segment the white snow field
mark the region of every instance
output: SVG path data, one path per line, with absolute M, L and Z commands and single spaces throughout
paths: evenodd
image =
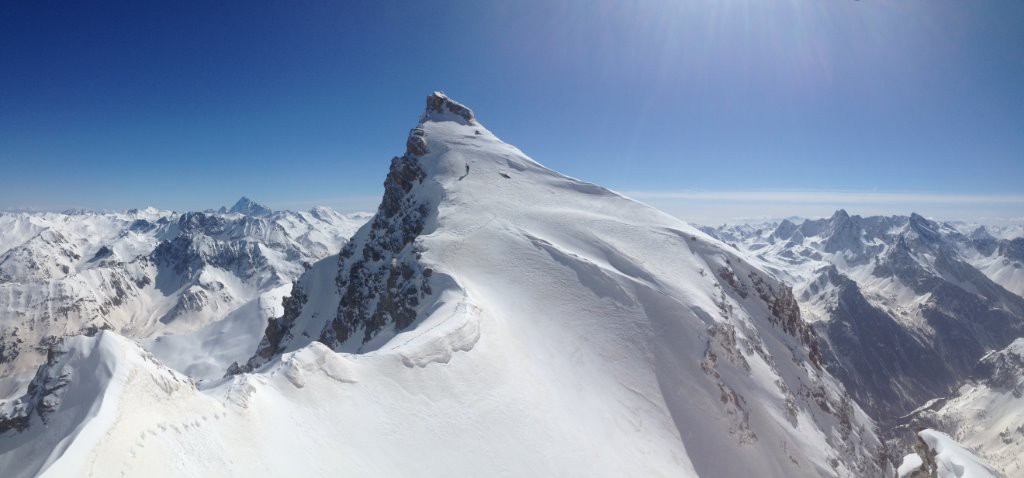
M 807 328 L 787 287 L 711 237 L 674 218 L 608 190 L 549 171 L 492 134 L 443 95 L 434 94 L 442 108 L 425 114 L 421 122 L 426 153 L 414 156 L 426 175 L 406 193 L 430 210 L 422 233 L 399 254 L 429 269 L 431 292 L 409 328 L 385 330 L 367 343 L 346 342 L 336 352 L 315 340 L 338 311 L 337 258 L 317 262 L 299 282 L 308 297 L 284 350 L 255 371 L 195 386 L 195 380 L 165 367 L 130 340 L 109 331 L 65 341 L 50 368 L 70 372 L 70 383 L 49 393 L 53 411 L 32 413 L 27 429 L 0 434 L 0 467 L 8 477 L 45 476 L 357 476 L 860 477 L 890 476 L 896 471 L 882 459 L 873 423 L 815 360 Z M 361 247 L 374 238 L 368 223 L 351 239 Z

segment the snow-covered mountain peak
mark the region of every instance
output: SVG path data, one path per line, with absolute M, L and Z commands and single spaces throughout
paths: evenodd
M 908 222 L 908 232 L 911 232 L 922 240 L 931 243 L 937 243 L 942 239 L 938 231 L 939 227 L 937 224 L 915 213 L 911 213 Z
M 262 376 L 316 341 L 361 363 L 399 361 L 387 379 L 410 391 L 441 388 L 453 399 L 418 415 L 446 416 L 454 408 L 462 416 L 491 416 L 482 408 L 512 410 L 517 418 L 492 430 L 501 435 L 549 436 L 545 448 L 562 450 L 544 474 L 560 474 L 561 464 L 612 449 L 646 468 L 626 471 L 613 464 L 581 460 L 573 473 L 704 476 L 879 476 L 886 464 L 873 425 L 833 378 L 820 368 L 820 353 L 788 287 L 741 257 L 735 250 L 675 218 L 606 189 L 549 170 L 495 136 L 443 95 L 428 98 L 428 114 L 409 136 L 406 153 L 392 160 L 379 209 L 337 256 L 315 263 L 294 285 L 280 315 L 270 321 L 254 357 L 230 370 Z M 482 441 L 500 443 L 488 426 L 464 430 L 459 420 L 450 421 L 460 434 L 483 432 Z M 640 451 L 629 442 L 639 430 L 657 430 Z M 494 449 L 498 455 L 519 454 L 520 446 Z M 635 425 L 619 426 L 613 416 L 630 416 Z M 718 452 L 734 449 L 733 458 L 721 461 Z M 379 381 L 367 372 L 360 388 Z M 600 435 L 616 443 L 589 440 Z
M 252 200 L 247 197 L 243 196 L 226 212 L 231 213 L 236 213 L 251 216 L 266 217 L 272 215 L 274 211 L 267 207 Z

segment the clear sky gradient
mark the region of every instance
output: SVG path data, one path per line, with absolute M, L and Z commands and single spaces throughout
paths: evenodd
M 375 209 L 390 157 L 399 154 L 429 92 L 440 89 L 473 108 L 488 129 L 554 170 L 617 189 L 687 219 L 703 222 L 758 216 L 823 215 L 840 206 L 862 214 L 919 212 L 939 218 L 1024 218 L 1024 2 L 1017 0 L 798 0 L 429 2 L 269 1 L 0 2 L 0 209 L 124 208 L 152 206 L 177 210 L 214 208 L 246 195 L 275 208 L 302 208 L 321 203 L 344 210 Z

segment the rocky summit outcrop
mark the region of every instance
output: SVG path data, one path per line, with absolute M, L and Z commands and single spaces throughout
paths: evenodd
M 388 174 L 384 182 L 384 195 L 375 215 L 340 252 L 337 275 L 335 279 L 339 301 L 335 315 L 320 330 L 317 340 L 337 350 L 347 343 L 352 350 L 359 350 L 383 331 L 394 334 L 407 328 L 414 322 L 425 298 L 434 292 L 429 282 L 433 271 L 419 263 L 420 253 L 415 243 L 429 217 L 436 214 L 436 195 L 422 193 L 423 185 L 427 175 L 417 158 L 429 154 L 423 128 L 418 126 L 409 132 L 406 154 L 392 159 Z M 294 335 L 290 332 L 301 313 L 306 300 L 301 286 L 295 285 L 291 296 L 285 300 L 285 314 L 269 322 L 264 336 L 255 354 L 246 366 L 235 366 L 229 373 L 253 369 L 284 349 Z M 475 122 L 472 110 L 436 92 L 427 98 L 425 112 L 420 121 L 447 120 L 469 123 Z
M 441 92 L 435 92 L 427 98 L 426 109 L 424 115 L 424 119 L 431 118 L 437 119 L 438 117 L 449 113 L 458 117 L 467 124 L 475 124 L 475 117 L 473 111 L 467 107 L 451 99 Z

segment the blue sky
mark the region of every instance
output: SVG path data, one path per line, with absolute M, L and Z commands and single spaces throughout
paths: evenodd
M 149 206 L 177 210 L 216 207 L 246 195 L 279 209 L 324 204 L 347 210 L 375 208 L 390 157 L 400 153 L 429 91 L 442 90 L 473 108 L 486 127 L 552 169 L 619 190 L 685 218 L 707 223 L 739 217 L 827 214 L 837 206 L 862 214 L 919 212 L 939 218 L 1024 218 L 1024 2 L 1017 0 L 917 0 L 525 1 L 511 2 L 456 1 L 440 2 L 217 1 L 213 2 L 5 2 L 0 5 L 0 209 L 88 207 L 118 209 Z

